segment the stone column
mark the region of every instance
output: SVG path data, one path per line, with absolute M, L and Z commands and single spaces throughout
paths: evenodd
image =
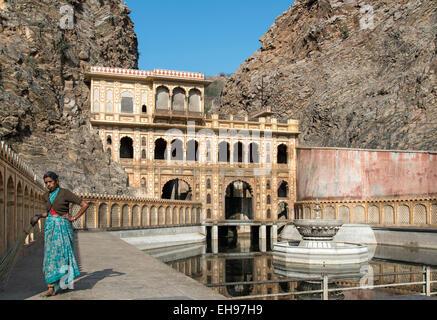
M 277 242 L 277 231 L 278 229 L 276 224 L 274 224 L 273 226 L 272 224 L 271 233 L 271 240 L 273 244 Z
M 170 161 L 171 157 L 171 141 L 166 141 L 167 143 L 166 154 L 167 158 L 166 161 Z
M 261 225 L 259 228 L 259 247 L 261 252 L 265 252 L 266 250 L 266 225 Z
M 200 228 L 200 232 L 201 234 L 206 236 L 206 232 L 207 234 L 206 230 L 206 226 L 201 226 Z
M 218 252 L 218 227 L 217 225 L 213 225 L 211 229 L 211 238 L 212 250 L 213 254 L 217 254 Z

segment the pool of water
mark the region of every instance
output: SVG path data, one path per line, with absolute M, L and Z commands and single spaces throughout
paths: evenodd
M 235 297 L 252 296 L 257 299 L 294 300 L 321 300 L 321 293 L 296 295 L 287 293 L 321 289 L 321 281 L 298 280 L 288 281 L 289 277 L 273 264 L 272 243 L 267 243 L 266 249 L 261 251 L 256 241 L 248 239 L 231 240 L 224 238 L 219 243 L 217 253 L 212 253 L 210 242 L 189 246 L 145 251 L 175 269 L 206 285 L 213 285 L 212 289 L 227 297 Z M 329 289 L 355 287 L 362 285 L 375 285 L 406 282 L 423 281 L 423 274 L 411 274 L 379 275 L 381 274 L 411 272 L 421 272 L 426 265 L 437 270 L 437 250 L 429 250 L 384 246 L 374 246 L 369 248 L 373 257 L 366 266 L 353 275 L 332 280 L 329 284 Z M 415 284 L 397 287 L 350 290 L 337 290 L 329 293 L 329 299 L 338 300 L 383 299 L 407 295 L 416 295 L 423 292 L 423 285 Z M 431 280 L 437 280 L 437 272 L 432 272 Z M 432 291 L 437 291 L 437 284 L 432 284 Z M 274 294 L 278 296 L 270 297 L 262 297 Z

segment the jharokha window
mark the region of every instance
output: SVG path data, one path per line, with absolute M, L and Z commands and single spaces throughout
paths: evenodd
M 188 101 L 189 105 L 188 107 L 189 111 L 194 112 L 201 112 L 201 95 L 200 91 L 196 89 L 192 89 L 189 93 L 189 97 Z
M 172 109 L 172 110 L 177 111 L 184 111 L 185 109 L 185 92 L 184 90 L 180 88 L 177 88 L 173 90 Z
M 121 96 L 121 113 L 133 113 L 133 96 L 132 92 L 128 91 L 124 91 Z
M 169 108 L 169 91 L 166 87 L 162 87 L 162 86 L 156 89 L 156 99 L 155 106 L 156 104 L 156 109 L 163 110 L 168 110 Z
M 99 88 L 95 88 L 94 91 L 94 112 L 99 112 Z
M 106 112 L 111 113 L 113 112 L 113 93 L 111 89 L 108 89 L 106 93 Z

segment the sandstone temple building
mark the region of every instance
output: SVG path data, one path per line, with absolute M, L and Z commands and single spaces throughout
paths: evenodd
M 91 124 L 99 133 L 105 149 L 114 161 L 120 162 L 129 175 L 129 184 L 139 189 L 138 196 L 163 199 L 196 201 L 202 203 L 204 224 L 238 225 L 238 232 L 249 232 L 250 223 L 277 227 L 277 222 L 290 220 L 294 214 L 293 207 L 296 200 L 296 150 L 298 133 L 298 120 L 278 121 L 268 109 L 246 118 L 221 117 L 217 115 L 206 116 L 204 112 L 205 88 L 212 82 L 205 80 L 204 74 L 162 70 L 146 71 L 93 67 L 86 76 L 90 83 L 91 101 Z

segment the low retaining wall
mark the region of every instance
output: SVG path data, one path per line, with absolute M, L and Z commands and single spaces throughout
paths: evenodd
M 109 232 L 141 250 L 154 249 L 193 244 L 200 243 L 204 243 L 206 240 L 206 229 L 202 226 L 193 226 L 189 227 L 174 227 L 154 229 L 127 230 L 125 231 L 113 231 Z
M 437 250 L 433 249 L 428 249 L 412 247 L 391 246 L 381 245 L 377 245 L 374 255 L 374 258 L 386 260 L 428 265 L 437 266 Z
M 405 247 L 416 248 L 437 249 L 437 229 L 401 228 L 373 228 L 377 242 L 377 243 L 381 245 L 400 246 Z
M 146 253 L 159 260 L 165 263 L 171 261 L 175 261 L 194 257 L 199 256 L 206 253 L 206 242 L 202 243 L 198 243 L 179 246 L 167 247 L 163 248 L 151 249 L 147 250 Z

